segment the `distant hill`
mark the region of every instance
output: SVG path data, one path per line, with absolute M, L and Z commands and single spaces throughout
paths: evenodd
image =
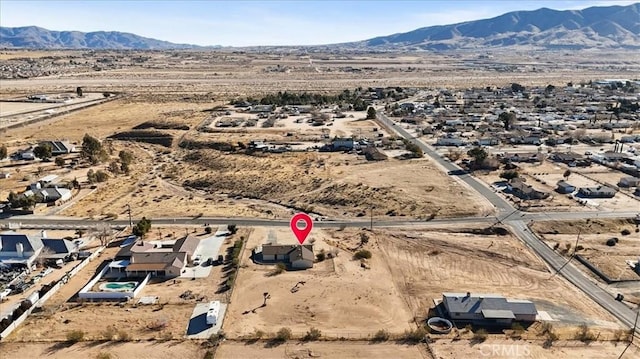
M 581 10 L 561 11 L 544 8 L 533 11 L 521 11 L 511 12 L 492 18 L 449 25 L 425 27 L 413 31 L 375 38 L 343 45 L 348 45 L 359 48 L 387 49 L 426 50 L 479 49 L 520 46 L 548 49 L 575 48 L 619 48 L 640 49 L 640 3 L 626 6 L 592 7 Z
M 178 44 L 140 36 L 134 34 L 112 31 L 106 31 L 90 32 L 86 33 L 77 31 L 52 31 L 42 28 L 34 26 L 26 27 L 0 27 L 0 47 L 42 49 L 145 49 L 152 50 L 200 48 L 199 46 L 186 44 Z

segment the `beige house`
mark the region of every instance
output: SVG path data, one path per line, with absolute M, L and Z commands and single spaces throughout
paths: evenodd
M 303 269 L 312 268 L 314 260 L 313 245 L 288 245 L 266 244 L 262 246 L 262 261 L 268 261 L 283 262 L 292 268 L 297 269 Z
M 116 260 L 123 261 L 122 263 L 126 263 L 125 271 L 127 276 L 136 277 L 142 277 L 148 274 L 158 277 L 175 277 L 179 276 L 190 261 L 199 243 L 199 239 L 194 236 L 187 236 L 178 240 L 173 244 L 168 246 L 139 240 L 121 249 L 116 256 Z

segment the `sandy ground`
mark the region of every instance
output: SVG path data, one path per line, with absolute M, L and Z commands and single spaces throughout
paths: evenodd
M 121 343 L 113 342 L 82 342 L 69 346 L 58 343 L 27 343 L 21 342 L 0 344 L 0 350 L 6 358 L 21 359 L 41 358 L 62 359 L 88 359 L 99 358 L 99 355 L 110 355 L 110 359 L 126 359 L 130 358 L 151 359 L 172 359 L 177 357 L 185 359 L 201 359 L 207 350 L 202 348 L 198 342 L 188 341 L 169 341 L 165 342 L 151 341 L 149 342 L 125 342 Z
M 613 358 L 628 359 L 637 358 L 640 353 L 640 349 L 636 346 L 632 346 L 625 352 L 624 356 L 620 357 L 627 343 L 616 343 L 602 342 L 586 344 L 572 341 L 566 342 L 555 342 L 551 348 L 543 348 L 542 341 L 535 342 L 523 340 L 516 341 L 510 340 L 489 340 L 480 344 L 473 344 L 466 340 L 458 341 L 444 341 L 429 344 L 436 358 L 448 359 L 459 358 L 509 358 L 544 359 L 548 358 L 569 359 L 587 358 L 594 359 L 604 359 Z
M 273 347 L 269 347 L 263 342 L 248 345 L 244 343 L 232 342 L 225 342 L 216 350 L 216 358 L 227 359 L 262 358 L 266 359 L 287 358 L 304 358 L 311 357 L 316 358 L 355 359 L 360 358 L 383 359 L 389 358 L 408 359 L 421 359 L 425 357 L 421 353 L 422 349 L 418 346 L 413 346 L 389 344 L 372 344 L 365 342 L 313 342 L 307 343 L 291 342 Z
M 146 121 L 171 120 L 179 118 L 181 123 L 195 125 L 206 118 L 207 114 L 199 111 L 213 106 L 211 102 L 206 104 L 197 104 L 175 101 L 160 103 L 151 103 L 144 99 L 129 98 L 115 100 L 104 104 L 23 127 L 9 130 L 3 134 L 4 142 L 8 144 L 22 144 L 39 140 L 52 139 L 65 139 L 81 143 L 84 134 L 89 134 L 100 139 L 121 131 L 128 130 L 132 127 Z
M 628 51 L 609 53 L 601 51 L 580 53 L 581 67 L 575 67 L 575 57 L 566 57 L 562 51 L 539 53 L 492 51 L 491 58 L 479 60 L 476 53 L 435 54 L 429 53 L 397 57 L 393 55 L 350 55 L 316 54 L 312 55 L 253 53 L 237 54 L 225 52 L 207 51 L 203 52 L 182 52 L 173 57 L 167 53 L 136 53 L 150 58 L 143 63 L 132 63 L 121 69 L 92 71 L 18 80 L 3 80 L 3 90 L 7 92 L 30 91 L 58 91 L 81 86 L 88 91 L 168 92 L 175 91 L 191 95 L 198 93 L 209 97 L 218 95 L 231 96 L 243 96 L 247 94 L 290 90 L 325 91 L 341 91 L 345 88 L 396 86 L 401 83 L 406 86 L 458 87 L 503 85 L 515 82 L 525 85 L 564 85 L 568 82 L 588 81 L 594 78 L 634 78 L 639 69 L 630 60 L 635 53 Z M 285 71 L 273 71 L 277 65 L 283 66 Z M 607 67 L 602 66 L 601 59 L 607 57 Z M 309 66 L 310 57 L 313 61 L 313 66 Z M 109 54 L 99 54 L 103 57 Z
M 254 264 L 249 257 L 250 251 L 246 249 L 242 262 L 243 266 L 240 270 L 223 329 L 228 336 L 235 337 L 249 335 L 258 330 L 273 334 L 281 327 L 289 327 L 295 336 L 301 337 L 311 326 L 320 329 L 324 335 L 333 337 L 364 338 L 383 328 L 393 332 L 401 333 L 411 328 L 412 317 L 396 288 L 390 285 L 392 278 L 381 258 L 371 258 L 371 270 L 361 269 L 359 261 L 353 260 L 349 252 L 339 251 L 338 257 L 316 264 L 313 269 L 301 271 L 290 271 L 274 276 L 270 274 L 276 266 Z M 250 249 L 265 242 L 272 230 L 257 228 L 251 235 L 246 247 Z M 315 241 L 314 251 L 319 252 L 320 248 L 332 249 L 325 241 L 331 238 L 323 231 L 315 230 L 306 241 Z M 272 229 L 279 243 L 297 243 L 289 230 Z M 250 311 L 262 304 L 264 291 L 271 295 L 266 307 L 256 308 L 255 313 Z M 292 293 L 290 289 L 300 282 L 305 282 L 296 293 Z

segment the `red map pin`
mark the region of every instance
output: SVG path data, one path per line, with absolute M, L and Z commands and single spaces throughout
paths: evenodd
M 310 216 L 304 213 L 296 213 L 291 219 L 290 223 L 290 227 L 292 231 L 298 240 L 301 245 L 303 244 L 311 230 L 313 226 L 313 222 Z M 305 227 L 301 228 L 298 225 L 300 221 L 304 222 Z

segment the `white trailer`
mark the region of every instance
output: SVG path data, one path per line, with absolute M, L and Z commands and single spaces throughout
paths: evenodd
M 220 302 L 218 301 L 211 301 L 209 304 L 209 308 L 206 315 L 206 323 L 209 325 L 216 325 L 220 310 Z

